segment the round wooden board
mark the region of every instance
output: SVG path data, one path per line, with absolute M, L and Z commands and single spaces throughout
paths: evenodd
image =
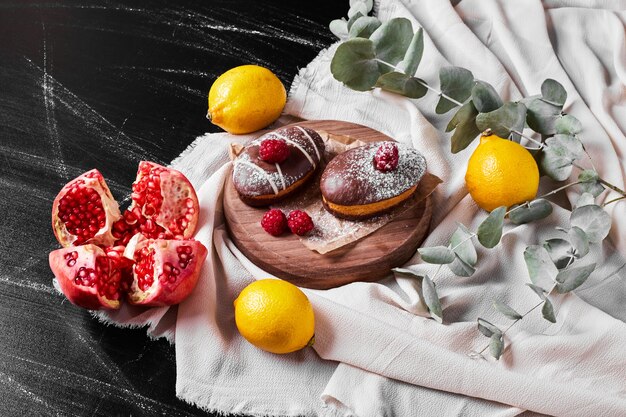
M 432 205 L 430 197 L 409 209 L 373 233 L 353 243 L 325 254 L 320 254 L 305 247 L 296 235 L 289 234 L 279 237 L 274 237 L 265 232 L 260 225 L 260 221 L 267 208 L 256 208 L 248 206 L 240 200 L 229 175 L 224 188 L 224 211 L 230 235 L 236 246 L 255 264 L 278 277 L 299 286 L 317 289 L 327 289 L 358 281 L 376 281 L 388 275 L 391 268 L 399 266 L 411 258 L 428 231 L 432 212 Z M 296 124 L 340 135 L 348 136 L 365 141 L 381 141 L 392 139 L 380 132 L 364 126 L 341 121 L 305 121 Z

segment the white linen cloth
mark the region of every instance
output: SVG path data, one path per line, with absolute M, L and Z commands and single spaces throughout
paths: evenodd
M 478 316 L 504 327 L 511 323 L 491 308 L 495 297 L 524 313 L 539 300 L 524 284 L 529 281 L 523 257 L 524 248 L 558 234 L 553 227 L 567 225 L 569 211 L 558 207 L 548 219 L 531 225 L 507 226 L 501 243 L 494 250 L 479 249 L 478 271 L 470 278 L 455 277 L 444 267 L 436 276 L 444 310 L 445 324 L 428 319 L 415 280 L 391 277 L 378 283 L 355 283 L 327 291 L 304 289 L 313 304 L 316 317 L 316 346 L 290 355 L 273 355 L 252 347 L 236 331 L 232 302 L 240 290 L 255 279 L 271 276 L 250 263 L 236 248 L 225 232 L 221 201 L 222 186 L 229 169 L 227 150 L 230 141 L 244 142 L 255 135 L 234 137 L 224 133 L 202 136 L 172 165 L 187 174 L 199 191 L 201 211 L 197 238 L 211 249 L 196 290 L 178 308 L 142 310 L 125 308 L 103 319 L 122 325 L 149 325 L 148 333 L 155 337 L 164 336 L 175 343 L 177 370 L 176 395 L 206 410 L 260 415 L 338 415 L 383 416 L 427 415 L 514 416 L 525 410 L 560 416 L 626 416 L 626 269 L 623 255 L 626 250 L 626 201 L 606 207 L 614 220 L 609 242 L 595 246 L 582 263 L 598 262 L 598 268 L 576 294 L 552 297 L 557 311 L 557 324 L 546 322 L 536 310 L 505 334 L 507 347 L 500 361 L 471 359 L 468 354 L 489 342 L 475 329 Z M 477 78 L 491 82 L 506 100 L 538 93 L 544 78 L 555 78 L 569 91 L 565 110 L 579 119 L 585 128 L 581 135 L 602 177 L 623 189 L 626 163 L 626 54 L 624 1 L 461 0 L 456 6 L 441 0 L 382 0 L 374 6 L 381 21 L 400 16 L 425 29 L 425 51 L 417 75 L 436 87 L 439 68 L 447 64 L 469 68 Z M 365 94 L 349 90 L 333 79 L 328 68 L 336 45 L 324 51 L 295 77 L 285 113 L 308 119 L 338 119 L 367 125 L 419 149 L 426 156 L 430 171 L 444 180 L 434 195 L 435 210 L 427 246 L 445 244 L 459 221 L 475 230 L 486 214 L 476 207 L 463 186 L 467 160 L 476 144 L 455 156 L 449 152 L 449 134 L 442 133 L 453 112 L 441 116 L 434 113 L 437 97 L 432 93 L 416 101 L 377 91 Z M 407 265 L 434 276 L 437 268 L 419 263 L 417 255 Z M 600 199 L 606 201 L 617 195 L 605 193 Z M 576 190 L 570 188 L 568 196 L 573 202 Z

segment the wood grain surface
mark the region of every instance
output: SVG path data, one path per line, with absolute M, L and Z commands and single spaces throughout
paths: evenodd
M 373 233 L 355 242 L 325 254 L 320 254 L 305 247 L 294 234 L 288 234 L 278 237 L 271 236 L 261 228 L 260 222 L 267 208 L 256 208 L 248 206 L 240 200 L 229 175 L 225 185 L 224 198 L 224 210 L 230 235 L 237 247 L 258 266 L 278 277 L 307 288 L 326 289 L 357 281 L 376 281 L 388 275 L 391 268 L 402 265 L 413 255 L 428 231 L 432 212 L 431 198 L 427 198 L 402 213 Z M 339 135 L 347 136 L 367 142 L 390 140 L 391 138 L 373 129 L 361 125 L 340 121 L 307 121 L 296 124 Z

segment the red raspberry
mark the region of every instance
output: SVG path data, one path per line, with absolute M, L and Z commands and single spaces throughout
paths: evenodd
M 261 225 L 264 230 L 270 234 L 274 236 L 279 236 L 285 232 L 287 228 L 287 218 L 281 210 L 277 209 L 271 209 L 265 213 L 261 221 Z
M 259 155 L 262 160 L 269 163 L 281 163 L 289 157 L 290 153 L 289 147 L 285 141 L 281 139 L 266 139 L 261 142 L 259 149 Z
M 287 220 L 289 228 L 292 232 L 300 236 L 303 236 L 314 228 L 313 222 L 310 216 L 306 212 L 298 210 L 293 210 L 295 211 L 290 212 Z
M 378 149 L 374 157 L 374 163 L 376 169 L 382 172 L 386 172 L 394 170 L 397 168 L 399 160 L 399 155 L 398 148 L 396 144 L 392 142 L 383 142 Z

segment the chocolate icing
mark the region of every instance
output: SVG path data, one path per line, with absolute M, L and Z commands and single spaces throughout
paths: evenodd
M 397 196 L 419 183 L 426 169 L 426 161 L 422 154 L 414 148 L 397 142 L 399 153 L 399 161 L 398 166 L 394 171 L 382 172 L 375 169 L 374 156 L 382 142 L 375 142 L 352 149 L 338 155 L 328 163 L 321 177 L 320 190 L 327 201 L 335 204 L 348 206 L 369 204 L 389 199 Z
M 235 188 L 244 201 L 263 195 L 274 195 L 297 182 L 320 165 L 320 158 L 324 151 L 324 142 L 317 132 L 309 128 L 298 126 L 291 126 L 270 132 L 256 139 L 246 146 L 234 161 L 233 176 L 233 181 Z M 285 139 L 290 150 L 290 155 L 283 163 L 278 164 L 282 173 L 282 178 L 275 164 L 267 163 L 259 158 L 259 144 L 266 139 Z M 251 164 L 259 168 L 254 168 Z

